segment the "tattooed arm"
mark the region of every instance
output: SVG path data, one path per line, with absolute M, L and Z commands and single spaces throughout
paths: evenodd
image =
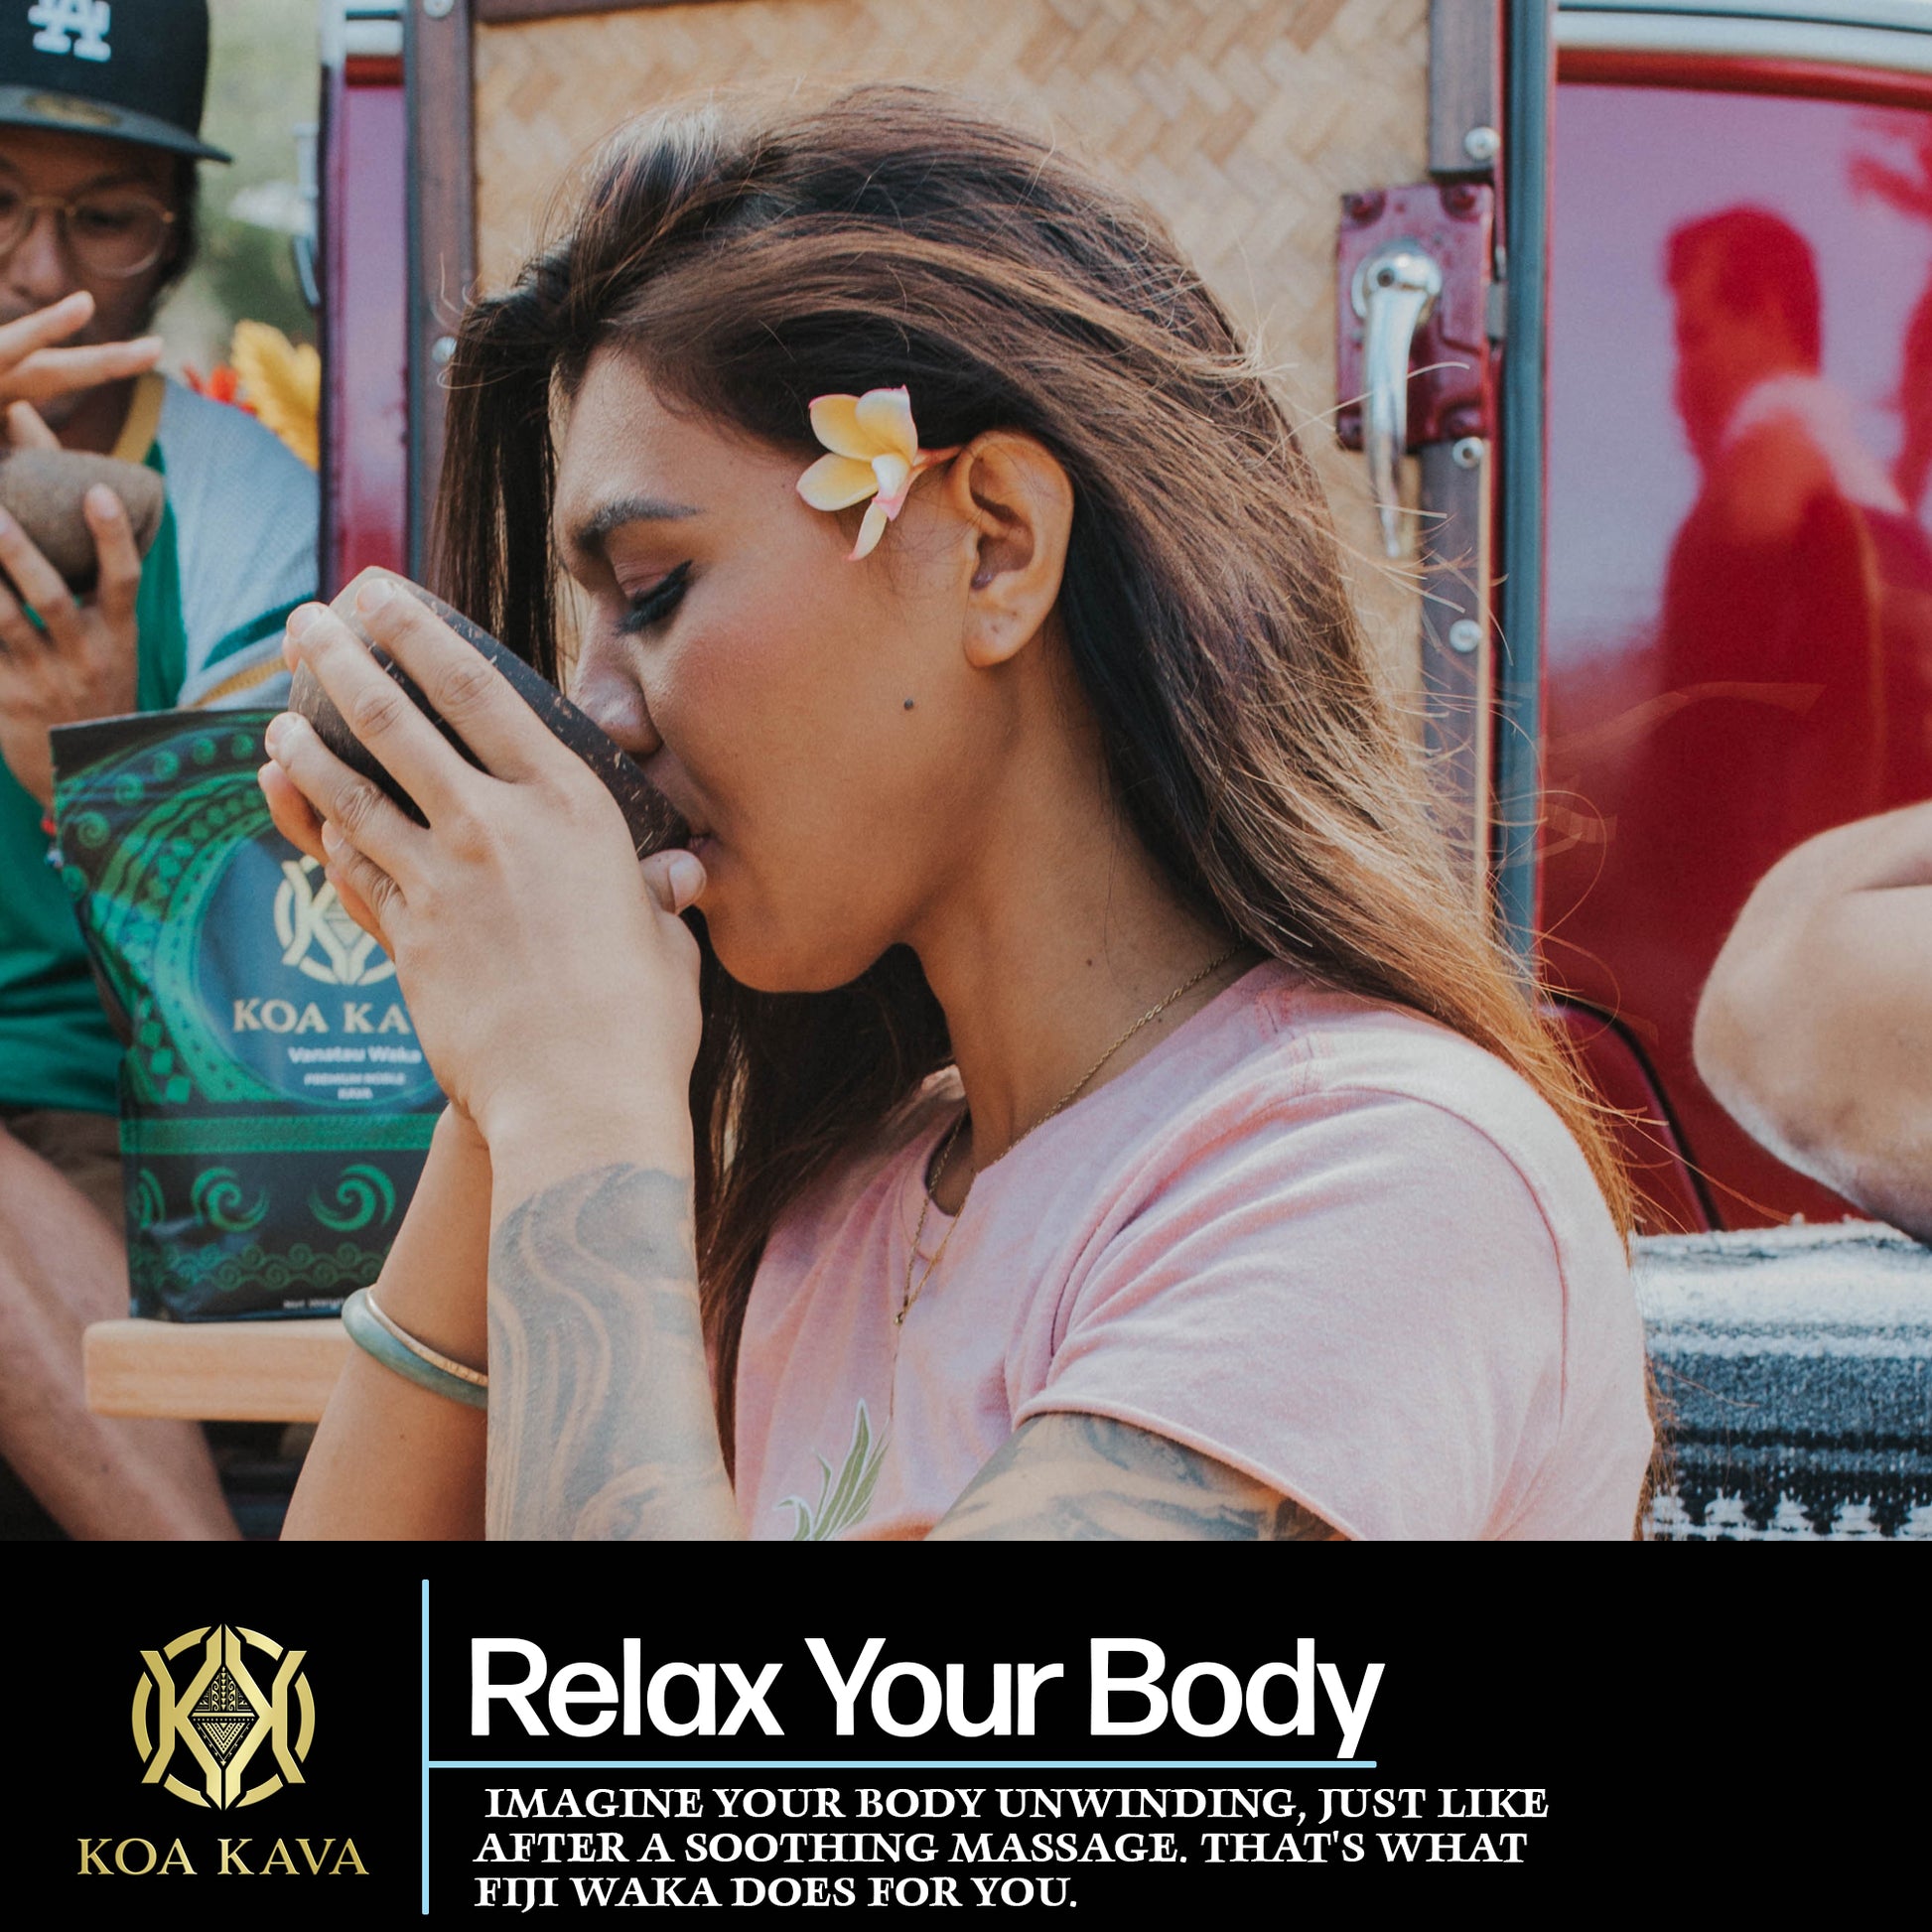
M 1159 1435 L 1112 1419 L 1084 1413 L 1055 1413 L 1029 1420 L 988 1462 L 932 1533 L 934 1540 L 1213 1540 L 1339 1541 L 1344 1539 L 1319 1517 L 1249 1476 Z
M 724 1540 L 744 1537 L 714 1419 L 698 1307 L 689 1173 L 620 1163 L 555 1175 L 526 1190 L 513 1157 L 498 1192 L 519 1202 L 500 1218 L 491 1243 L 487 1302 L 491 1384 L 488 1417 L 487 1535 L 493 1539 Z

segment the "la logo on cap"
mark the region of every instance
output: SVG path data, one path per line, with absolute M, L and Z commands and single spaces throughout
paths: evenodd
M 110 0 L 38 0 L 28 9 L 28 22 L 40 29 L 31 43 L 37 51 L 104 63 L 112 57 L 107 40 L 111 13 Z

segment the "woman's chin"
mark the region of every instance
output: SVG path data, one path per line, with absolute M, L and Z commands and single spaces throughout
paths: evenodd
M 849 942 L 806 941 L 795 947 L 770 944 L 768 922 L 738 919 L 722 906 L 715 906 L 707 900 L 700 903 L 713 953 L 730 978 L 752 991 L 768 994 L 808 994 L 832 992 L 853 982 L 871 966 L 883 948 L 866 951 L 854 949 Z M 759 929 L 759 939 L 749 942 L 745 928 L 755 923 Z

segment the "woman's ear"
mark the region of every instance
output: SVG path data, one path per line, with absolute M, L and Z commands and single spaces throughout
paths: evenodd
M 1064 569 L 1073 505 L 1071 482 L 1055 457 L 1036 439 L 1016 431 L 993 431 L 976 438 L 951 461 L 946 474 L 948 506 L 965 524 L 971 547 L 962 560 L 968 570 L 964 642 L 968 663 L 986 669 L 1011 659 L 1038 633 L 1057 601 Z

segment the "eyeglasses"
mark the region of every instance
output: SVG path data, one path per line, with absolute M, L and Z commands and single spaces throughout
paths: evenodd
M 0 181 L 0 259 L 28 239 L 40 209 L 50 209 L 60 217 L 63 238 L 77 265 L 86 272 L 113 280 L 142 274 L 160 259 L 178 215 L 139 191 L 105 189 L 73 199 L 27 195 L 15 184 Z

